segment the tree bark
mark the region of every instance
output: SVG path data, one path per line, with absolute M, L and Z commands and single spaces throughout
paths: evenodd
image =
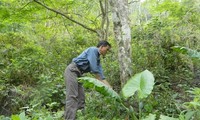
M 115 39 L 116 39 L 118 47 L 118 57 L 120 68 L 120 75 L 121 85 L 123 86 L 126 82 L 131 76 L 132 72 L 131 66 L 131 33 L 130 24 L 129 13 L 128 4 L 128 0 L 110 0 L 110 4 L 112 7 L 113 20 L 114 28 Z

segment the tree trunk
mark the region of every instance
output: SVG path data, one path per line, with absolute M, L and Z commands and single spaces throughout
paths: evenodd
M 115 38 L 117 42 L 118 48 L 118 57 L 120 68 L 120 75 L 121 85 L 123 86 L 130 77 L 132 73 L 131 64 L 131 31 L 129 23 L 130 23 L 129 17 L 128 0 L 110 0 L 110 4 L 112 7 L 113 18 L 114 30 Z

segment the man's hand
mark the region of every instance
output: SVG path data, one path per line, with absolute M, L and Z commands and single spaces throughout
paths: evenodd
M 100 75 L 99 74 L 95 74 L 95 78 L 102 82 L 109 87 L 112 88 L 112 86 L 106 81 L 108 80 L 102 80 L 100 79 Z

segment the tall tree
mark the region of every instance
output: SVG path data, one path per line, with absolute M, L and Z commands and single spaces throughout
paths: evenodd
M 113 20 L 114 28 L 115 38 L 117 42 L 118 48 L 118 57 L 120 68 L 120 75 L 121 85 L 123 86 L 128 78 L 130 77 L 132 73 L 131 64 L 131 32 L 130 25 L 128 4 L 128 0 L 110 0 L 110 5 L 112 6 Z

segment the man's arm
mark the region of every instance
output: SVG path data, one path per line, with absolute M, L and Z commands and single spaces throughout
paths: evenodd
M 112 87 L 108 82 L 107 80 L 101 80 L 101 78 L 99 74 L 95 74 L 95 78 L 101 82 L 102 82 L 109 87 L 112 88 Z
M 112 88 L 112 87 L 108 82 L 107 80 L 103 80 L 101 81 L 109 87 Z

